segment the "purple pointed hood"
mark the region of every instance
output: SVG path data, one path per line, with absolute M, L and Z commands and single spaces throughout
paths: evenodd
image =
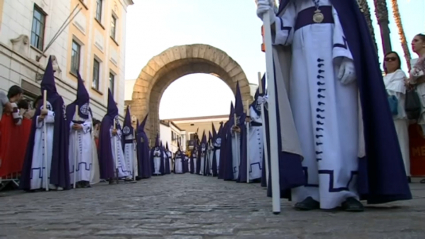
M 77 82 L 78 80 L 77 91 L 76 100 L 70 104 L 66 107 L 66 113 L 68 117 L 68 121 L 73 120 L 74 120 L 76 107 L 78 104 L 78 114 L 79 118 L 86 120 L 92 113 L 89 105 L 90 97 L 84 84 L 84 82 L 79 73 L 78 71 L 77 73 Z
M 215 138 L 217 133 L 213 122 L 212 124 L 212 138 Z
M 144 127 L 145 127 L 148 116 L 148 114 L 147 114 L 140 125 L 139 126 L 137 130 L 139 131 L 137 132 L 140 132 L 144 131 Z
M 107 115 L 113 118 L 115 118 L 118 114 L 118 108 L 114 99 L 112 95 L 112 93 L 110 89 L 108 89 L 108 98 L 107 111 Z
M 243 124 L 244 124 L 246 114 L 244 112 L 243 102 L 240 90 L 239 83 L 238 81 L 237 84 L 235 99 L 235 105 L 234 112 L 235 114 L 236 112 L 238 125 Z
M 127 106 L 126 113 L 123 126 L 123 132 L 124 136 L 132 135 L 134 130 L 132 125 L 131 120 L 130 106 Z
M 260 94 L 259 90 L 260 86 L 258 86 L 254 97 L 254 101 L 250 104 L 250 108 L 251 106 L 257 114 L 257 115 L 261 115 L 261 109 L 257 103 L 258 98 L 261 94 L 261 96 L 265 95 L 266 91 L 266 87 L 265 86 L 266 82 L 265 78 L 265 74 L 263 74 L 261 81 L 262 93 Z
M 44 73 L 43 78 L 40 84 L 41 90 L 41 94 L 43 95 L 45 89 L 47 92 L 47 101 L 53 104 L 57 99 L 61 98 L 57 91 L 55 83 L 54 73 L 51 56 L 50 56 Z

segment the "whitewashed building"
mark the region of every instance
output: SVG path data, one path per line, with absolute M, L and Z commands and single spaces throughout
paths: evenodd
M 120 115 L 124 116 L 125 62 L 125 53 L 126 21 L 127 7 L 133 4 L 133 0 L 4 0 L 0 0 L 0 90 L 7 91 L 11 85 L 21 86 L 25 92 L 25 97 L 30 100 L 41 94 L 39 86 L 49 56 L 53 56 L 57 90 L 67 104 L 75 100 L 75 95 L 77 84 L 76 72 L 78 70 L 85 81 L 85 85 L 91 97 L 91 106 L 95 118 L 101 119 L 105 115 L 106 109 L 108 87 L 112 90 L 119 109 Z
M 186 149 L 186 131 L 181 129 L 175 124 L 171 121 L 165 121 L 161 120 L 160 123 L 160 131 L 159 133 L 160 137 L 159 137 L 165 147 L 166 143 L 168 142 L 169 151 L 170 150 L 174 153 L 177 151 L 178 147 L 178 141 L 181 145 L 180 149 L 183 151 L 187 150 Z M 151 139 L 154 140 L 156 139 Z M 150 144 L 153 145 L 155 144 Z

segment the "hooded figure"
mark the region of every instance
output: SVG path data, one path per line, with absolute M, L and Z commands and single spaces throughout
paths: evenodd
M 99 138 L 99 152 L 98 152 L 100 171 L 100 178 L 107 180 L 112 184 L 114 178 L 127 178 L 131 175 L 126 164 L 122 148 L 122 139 L 121 141 L 122 134 L 121 127 L 119 121 L 118 109 L 112 95 L 110 89 L 108 89 L 108 100 L 107 113 L 102 120 L 100 127 Z
M 54 74 L 51 56 L 49 58 L 41 84 L 41 92 L 43 96 L 46 89 L 47 94 L 46 110 L 43 107 L 43 98 L 36 110 L 32 122 L 31 134 L 28 141 L 24 163 L 23 165 L 20 183 L 20 189 L 27 190 L 45 189 L 46 181 L 49 189 L 54 189 L 61 190 L 70 188 L 70 176 L 68 148 L 69 148 L 69 125 L 67 122 L 64 102 L 61 96 L 57 92 L 55 84 Z M 46 135 L 43 131 L 44 124 L 46 128 Z M 47 152 L 46 159 L 44 153 Z M 45 150 L 45 144 L 47 147 Z
M 261 106 L 264 102 L 263 94 L 260 95 L 258 88 L 254 97 L 254 101 L 250 104 L 249 111 L 249 123 L 250 125 L 248 134 L 249 140 L 247 143 L 248 146 L 247 149 L 249 152 L 247 159 L 250 165 L 249 169 L 249 176 L 250 181 L 258 181 L 262 180 L 263 171 L 265 171 L 264 165 L 264 143 L 263 128 Z M 265 76 L 263 76 L 262 81 L 262 91 L 260 92 L 265 92 Z
M 211 131 L 209 131 L 208 135 L 209 133 L 207 144 L 207 151 L 208 171 L 208 175 L 211 176 L 213 175 L 212 168 L 212 164 L 214 156 L 213 135 L 212 137 Z M 215 132 L 215 129 L 214 130 Z
M 166 142 L 166 145 L 165 150 L 167 159 L 166 161 L 168 165 L 166 169 L 166 173 L 169 174 L 171 174 L 171 169 L 173 168 L 172 165 L 172 155 L 171 151 L 170 151 L 168 146 L 168 142 Z
M 215 178 L 216 175 L 217 177 L 219 173 L 220 163 L 220 155 L 222 139 L 221 139 L 223 124 L 223 122 L 220 122 L 220 126 L 218 132 L 216 133 L 214 126 L 213 124 L 213 132 L 212 139 L 213 151 L 212 164 L 211 169 L 212 167 L 212 173 Z
M 234 109 L 233 102 L 231 102 L 230 112 L 229 119 L 224 125 L 221 137 L 221 142 L 222 140 L 220 154 L 219 175 L 218 179 L 222 179 L 226 181 L 234 180 L 233 166 L 232 157 L 234 153 L 233 154 L 232 141 L 232 131 L 231 129 L 234 123 Z
M 93 118 L 89 104 L 90 98 L 83 81 L 78 71 L 77 76 L 78 83 L 77 92 L 77 99 L 66 107 L 67 123 L 70 129 L 69 134 L 69 155 L 70 175 L 71 183 L 74 184 L 74 178 L 77 184 L 76 187 L 88 187 L 92 181 L 98 182 L 99 178 L 97 152 L 95 153 L 94 137 L 92 136 L 93 130 Z M 73 165 L 75 161 L 77 166 Z M 78 108 L 78 112 L 76 112 L 77 106 Z
M 208 164 L 207 147 L 207 143 L 205 131 L 204 131 L 202 136 L 198 151 L 198 155 L 200 163 L 199 165 L 200 169 L 200 175 L 202 175 L 207 176 L 208 174 L 209 169 Z
M 152 167 L 153 165 L 152 169 L 153 175 L 157 175 L 156 176 L 165 174 L 164 173 L 164 156 L 162 148 L 160 145 L 159 136 L 157 133 L 155 145 L 151 150 L 150 157 L 151 157 Z
M 136 136 L 137 138 L 137 145 L 138 167 L 138 177 L 143 178 L 150 178 L 152 175 L 151 167 L 152 168 L 151 162 L 149 156 L 149 141 L 147 136 L 144 130 L 144 128 L 146 124 L 148 114 L 147 114 L 142 122 L 138 127 Z
M 198 146 L 195 140 L 194 142 L 193 149 L 190 153 L 189 172 L 192 174 L 200 174 L 200 169 L 199 165 L 200 165 L 199 151 Z
M 163 155 L 163 160 L 162 162 L 164 166 L 163 171 L 164 169 L 163 174 L 169 174 L 170 170 L 170 166 L 167 153 L 166 149 L 163 145 L 161 140 L 160 142 L 160 147 L 162 151 Z
M 247 171 L 247 149 L 246 151 L 247 144 L 247 140 L 246 136 L 247 130 L 246 131 L 245 121 L 246 115 L 244 111 L 241 93 L 240 90 L 239 84 L 237 81 L 237 85 L 235 99 L 235 107 L 234 116 L 237 117 L 233 119 L 234 121 L 232 127 L 233 136 L 232 147 L 234 149 L 233 162 L 233 167 L 234 179 L 238 182 L 247 182 L 247 177 L 249 173 Z M 236 127 L 237 130 L 235 130 L 235 125 Z
M 131 117 L 130 108 L 131 107 L 127 106 L 123 129 L 122 132 L 123 136 L 122 139 L 122 143 L 124 150 L 124 154 L 125 162 L 128 167 L 127 169 L 131 175 L 135 178 L 137 175 L 138 177 L 137 168 L 136 152 L 135 137 L 135 131 L 131 123 Z
M 183 168 L 183 163 L 185 156 L 180 149 L 180 144 L 178 141 L 178 149 L 175 153 L 174 164 L 174 173 L 177 174 L 182 174 L 184 173 Z
M 268 82 L 276 85 L 276 102 L 272 102 L 277 112 L 277 129 L 278 135 L 280 183 L 280 188 L 284 197 L 291 197 L 297 209 L 304 210 L 342 208 L 347 211 L 363 211 L 363 206 L 359 200 L 366 199 L 370 203 L 383 203 L 398 200 L 412 199 L 411 193 L 409 189 L 399 146 L 389 107 L 376 52 L 364 16 L 360 11 L 356 0 L 301 0 L 295 1 L 281 0 L 277 17 L 273 12 L 268 0 L 258 0 L 257 15 L 262 18 L 268 10 L 273 30 L 273 59 L 275 70 L 275 78 Z

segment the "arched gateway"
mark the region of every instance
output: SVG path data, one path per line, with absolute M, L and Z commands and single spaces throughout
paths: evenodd
M 248 99 L 251 100 L 249 84 L 245 74 L 239 64 L 230 57 L 223 51 L 209 45 L 199 44 L 175 46 L 164 51 L 151 59 L 143 69 L 135 83 L 132 96 L 132 100 L 129 104 L 131 108 L 131 113 L 141 121 L 148 112 L 149 114 L 145 129 L 150 140 L 155 138 L 156 134 L 159 130 L 159 103 L 164 91 L 172 82 L 181 77 L 189 74 L 198 73 L 204 73 L 211 74 L 221 79 L 231 88 L 234 93 L 236 92 L 236 83 L 239 81 L 242 97 L 245 105 Z

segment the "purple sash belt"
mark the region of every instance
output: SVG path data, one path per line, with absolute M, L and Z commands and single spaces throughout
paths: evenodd
M 324 16 L 324 18 L 322 22 L 321 23 L 317 23 L 313 21 L 313 16 L 316 10 L 316 7 L 312 7 L 305 9 L 298 13 L 297 18 L 295 25 L 295 31 L 305 26 L 313 24 L 315 24 L 334 23 L 334 21 L 332 11 L 332 7 L 330 6 L 323 6 L 319 7 L 319 9 Z

